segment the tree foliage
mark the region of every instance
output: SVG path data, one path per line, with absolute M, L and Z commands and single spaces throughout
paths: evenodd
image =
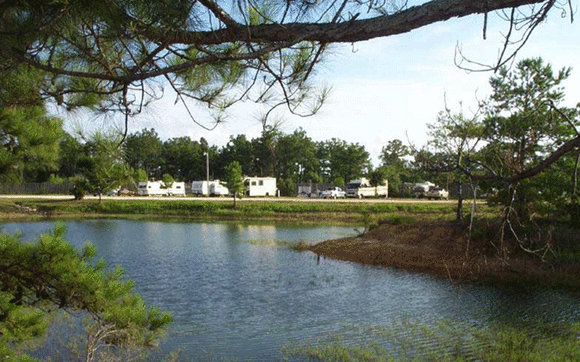
M 496 201 L 504 205 L 504 228 L 520 248 L 527 250 L 546 250 L 550 243 L 538 229 L 529 227 L 534 225 L 534 217 L 547 211 L 557 211 L 564 213 L 576 192 L 580 138 L 578 127 L 580 123 L 580 105 L 574 108 L 565 107 L 561 104 L 564 99 L 563 83 L 570 74 L 570 69 L 566 68 L 556 72 L 540 58 L 521 60 L 511 71 L 503 67 L 498 74 L 490 79 L 493 92 L 472 117 L 446 112 L 439 116 L 438 123 L 431 126 L 432 150 L 442 156 L 434 159 L 424 158 L 424 165 L 440 171 L 452 172 L 457 179 L 465 178 L 478 185 Z M 507 252 L 506 245 L 502 244 L 497 247 L 503 257 Z M 525 230 L 535 230 L 526 234 Z
M 514 46 L 513 51 L 502 51 L 497 64 L 508 62 L 538 25 L 554 10 L 569 11 L 568 1 L 534 0 L 488 0 L 483 3 L 465 0 L 431 0 L 412 7 L 407 1 L 289 1 L 281 0 L 216 2 L 212 0 L 179 0 L 175 2 L 136 0 L 125 1 L 109 0 L 96 5 L 89 1 L 41 0 L 30 2 L 4 0 L 0 15 L 0 56 L 5 70 L 22 63 L 44 72 L 41 82 L 42 94 L 69 108 L 83 106 L 106 112 L 115 110 L 128 117 L 140 112 L 147 103 L 162 96 L 165 84 L 177 93 L 177 100 L 186 105 L 188 100 L 209 105 L 218 123 L 223 119 L 222 112 L 241 99 L 267 105 L 271 109 L 283 107 L 295 114 L 308 115 L 316 111 L 327 95 L 327 90 L 319 90 L 309 81 L 332 43 L 350 43 L 399 34 L 455 17 L 482 14 L 485 21 L 489 12 L 504 9 L 513 9 L 510 15 L 505 16 L 509 26 L 504 47 Z
M 159 168 L 162 163 L 161 161 L 163 145 L 163 143 L 154 128 L 150 129 L 144 129 L 138 132 L 128 135 L 124 143 L 126 161 L 132 169 L 141 169 L 145 171 L 149 177 L 159 178 L 161 175 Z
M 0 234 L 0 351 L 12 354 L 11 349 L 19 344 L 41 336 L 46 333 L 50 317 L 59 310 L 65 310 L 76 313 L 81 312 L 87 315 L 91 322 L 87 328 L 91 348 L 86 349 L 86 361 L 95 361 L 103 353 L 112 353 L 116 346 L 129 345 L 147 347 L 154 345 L 172 319 L 170 315 L 155 308 L 147 306 L 139 296 L 133 293 L 134 283 L 124 278 L 122 268 L 109 269 L 103 260 L 95 261 L 96 249 L 89 243 L 82 250 L 78 250 L 64 240 L 65 228 L 61 225 L 57 225 L 52 232 L 38 236 L 36 242 L 23 242 L 19 235 Z
M 88 180 L 92 191 L 101 195 L 106 192 L 120 187 L 125 184 L 133 183 L 131 176 L 131 170 L 124 159 L 123 149 L 120 145 L 120 138 L 112 134 L 95 133 L 92 138 L 85 144 L 90 160 L 90 168 L 86 170 L 85 176 Z
M 39 72 L 27 70 L 23 67 L 18 67 L 12 72 L 0 72 L 0 181 L 8 182 L 36 181 L 45 177 L 58 166 L 59 142 L 64 133 L 62 129 L 62 121 L 48 115 L 38 91 Z
M 410 165 L 407 157 L 411 155 L 411 151 L 409 146 L 403 144 L 402 140 L 395 139 L 389 141 L 382 149 L 379 158 L 381 162 L 379 169 L 383 179 L 389 179 L 389 195 L 400 196 L 402 184 L 403 181 L 409 181 L 412 179 L 410 169 Z
M 243 180 L 244 180 L 240 164 L 236 161 L 232 161 L 231 163 L 226 166 L 224 178 L 228 189 L 232 194 L 234 203 L 233 202 L 234 209 L 236 206 L 236 197 L 243 194 L 245 188 Z

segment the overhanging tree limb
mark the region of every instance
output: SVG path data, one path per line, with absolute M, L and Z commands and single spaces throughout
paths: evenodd
M 528 5 L 546 3 L 550 9 L 553 5 L 551 1 L 539 0 L 490 0 L 485 2 L 469 0 L 433 0 L 422 5 L 409 8 L 391 15 L 385 15 L 371 18 L 337 23 L 302 23 L 268 24 L 254 26 L 238 27 L 230 27 L 213 31 L 201 32 L 191 32 L 185 31 L 167 32 L 151 28 L 144 30 L 151 39 L 172 39 L 168 42 L 175 44 L 199 44 L 212 45 L 240 41 L 255 43 L 266 43 L 288 41 L 312 41 L 330 43 L 356 42 L 405 33 L 428 25 L 458 17 L 464 17 L 469 15 L 486 13 L 491 11 Z

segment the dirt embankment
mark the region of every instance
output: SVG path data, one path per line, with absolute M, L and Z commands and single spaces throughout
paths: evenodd
M 487 283 L 499 283 L 510 284 L 523 282 L 553 286 L 566 286 L 570 280 L 574 283 L 580 273 L 579 265 L 555 266 L 530 255 L 511 258 L 508 263 L 496 257 L 489 242 L 476 243 L 468 238 L 467 229 L 453 222 L 417 222 L 412 224 L 402 225 L 383 224 L 359 237 L 351 237 L 326 241 L 310 246 L 309 250 L 321 256 L 366 264 L 398 268 L 412 271 L 425 272 L 438 276 L 449 278 L 454 281 L 473 281 Z

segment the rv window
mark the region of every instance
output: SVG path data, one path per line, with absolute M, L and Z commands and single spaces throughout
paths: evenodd
M 176 189 L 180 189 L 182 187 L 180 186 L 176 186 Z
M 263 180 L 260 180 L 259 183 L 260 186 L 263 186 L 264 185 Z
M 251 184 L 252 186 L 256 186 L 256 181 L 252 181 Z

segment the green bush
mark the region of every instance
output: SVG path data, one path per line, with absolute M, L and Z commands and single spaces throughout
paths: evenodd
M 73 189 L 72 187 L 71 193 L 75 198 L 75 200 L 82 200 L 91 189 L 91 185 L 88 179 L 84 177 L 77 177 L 72 179 Z

